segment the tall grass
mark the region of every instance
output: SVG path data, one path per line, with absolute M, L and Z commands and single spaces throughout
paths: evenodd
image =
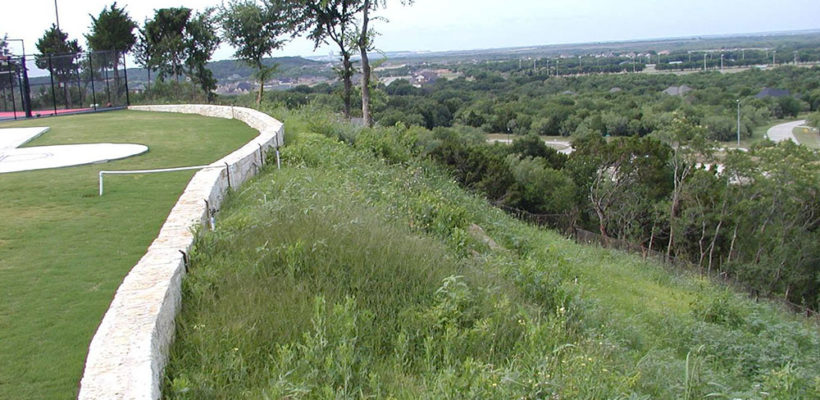
M 499 398 L 734 398 L 807 398 L 817 394 L 820 350 L 817 328 L 764 305 L 754 304 L 692 276 L 671 274 L 661 267 L 618 252 L 576 245 L 555 234 L 513 220 L 478 197 L 464 191 L 436 165 L 414 156 L 400 130 L 364 131 L 339 124 L 320 113 L 276 110 L 274 114 L 286 121 L 290 145 L 283 150 L 285 169 L 266 173 L 232 196 L 220 215 L 216 231 L 199 234 L 190 274 L 183 283 L 184 299 L 164 389 L 166 398 Z M 488 236 L 500 245 L 489 246 Z

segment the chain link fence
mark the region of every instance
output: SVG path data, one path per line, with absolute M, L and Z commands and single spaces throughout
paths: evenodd
M 100 110 L 126 107 L 129 103 L 128 84 L 124 54 L 112 51 L 68 54 L 22 56 L 0 56 L 0 120 L 27 118 L 72 113 L 90 112 Z

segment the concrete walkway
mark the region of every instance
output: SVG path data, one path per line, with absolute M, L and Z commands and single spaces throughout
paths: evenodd
M 800 121 L 795 121 L 777 125 L 772 127 L 767 131 L 767 135 L 769 139 L 775 142 L 779 142 L 787 140 L 792 140 L 794 143 L 799 144 L 798 139 L 793 135 L 793 131 L 796 127 L 807 124 L 805 120 L 798 120 Z
M 16 148 L 49 131 L 48 127 L 40 128 L 16 128 L 0 129 L 0 173 L 18 172 L 23 171 L 63 167 L 105 162 L 128 157 L 148 152 L 148 146 L 136 144 L 114 144 L 108 143 L 69 145 L 45 146 L 22 148 Z

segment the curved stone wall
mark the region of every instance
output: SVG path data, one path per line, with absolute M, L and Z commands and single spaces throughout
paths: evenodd
M 268 150 L 283 144 L 284 128 L 282 123 L 259 111 L 238 107 L 203 105 L 162 105 L 158 106 L 131 106 L 131 110 L 189 113 L 206 116 L 237 119 L 258 130 L 261 134 L 243 147 L 211 165 L 228 167 L 201 170 L 193 177 L 173 208 L 158 235 L 145 254 L 123 280 L 90 345 L 83 376 L 80 384 L 79 399 L 159 399 L 162 373 L 168 358 L 168 350 L 174 336 L 175 320 L 181 301 L 181 280 L 186 271 L 186 255 L 194 242 L 193 229 L 208 224 L 209 212 L 205 201 L 213 209 L 219 208 L 229 187 L 235 187 L 256 174 Z

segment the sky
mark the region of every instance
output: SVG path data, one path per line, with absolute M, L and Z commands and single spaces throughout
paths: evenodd
M 388 0 L 388 7 L 378 13 L 387 20 L 376 22 L 376 30 L 381 34 L 376 40 L 376 47 L 383 51 L 442 51 L 610 41 L 820 29 L 820 1 L 814 0 L 528 0 L 415 0 L 412 6 L 403 6 L 397 0 Z M 7 34 L 10 39 L 24 39 L 27 53 L 36 53 L 35 42 L 55 21 L 55 0 L 5 0 L 0 12 L 0 36 Z M 56 0 L 61 28 L 71 39 L 78 38 L 83 48 L 91 19 L 89 14 L 97 15 L 111 0 Z M 118 5 L 125 8 L 134 20 L 141 24 L 156 8 L 183 6 L 199 10 L 220 4 L 222 0 L 119 0 Z M 272 56 L 295 56 L 328 55 L 332 48 L 325 45 L 314 52 L 312 41 L 295 39 Z M 232 49 L 223 45 L 213 59 L 232 58 Z M 19 42 L 11 42 L 12 51 L 19 53 Z

